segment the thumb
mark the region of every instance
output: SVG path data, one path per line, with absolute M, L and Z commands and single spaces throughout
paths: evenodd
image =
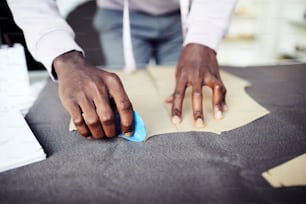
M 170 96 L 165 99 L 165 103 L 173 103 L 173 94 L 170 95 Z

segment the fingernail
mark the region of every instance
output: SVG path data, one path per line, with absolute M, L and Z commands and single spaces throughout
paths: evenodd
M 205 127 L 205 123 L 204 123 L 203 119 L 199 118 L 195 121 L 195 127 L 197 128 L 201 128 Z
M 88 137 L 86 137 L 86 139 L 91 140 L 93 138 L 90 136 Z
M 222 119 L 223 117 L 223 113 L 218 109 L 216 109 L 215 112 L 215 119 Z
M 181 118 L 176 115 L 172 117 L 172 123 L 175 124 L 180 124 L 181 122 Z
M 131 137 L 133 134 L 133 132 L 127 132 L 123 134 L 127 137 Z

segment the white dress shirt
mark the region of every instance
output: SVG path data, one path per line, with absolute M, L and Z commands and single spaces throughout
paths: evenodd
M 75 33 L 60 14 L 55 0 L 7 0 L 9 6 L 13 14 L 14 19 L 17 25 L 23 30 L 28 48 L 31 53 L 36 60 L 42 62 L 49 72 L 51 77 L 53 77 L 51 73 L 53 60 L 58 56 L 66 52 L 73 50 L 83 51 L 79 45 L 74 40 Z M 223 37 L 227 32 L 236 2 L 236 0 L 192 0 L 189 13 L 186 21 L 187 23 L 188 31 L 185 38 L 184 45 L 191 43 L 196 43 L 204 45 L 216 51 Z M 180 0 L 129 0 L 129 11 L 140 11 L 148 13 L 152 15 L 161 15 L 176 10 L 180 8 Z M 97 0 L 97 5 L 102 8 L 123 9 L 124 4 L 124 0 Z

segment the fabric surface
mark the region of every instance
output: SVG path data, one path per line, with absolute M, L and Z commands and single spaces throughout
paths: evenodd
M 299 65 L 272 67 L 261 67 L 244 69 L 226 68 L 223 69 L 251 82 L 253 86 L 247 92 L 258 102 L 270 111 L 269 115 L 241 128 L 220 134 L 195 132 L 175 133 L 168 136 L 156 136 L 144 143 L 137 143 L 129 142 L 120 138 L 98 141 L 85 139 L 76 132 L 69 132 L 67 128 L 70 117 L 61 104 L 57 95 L 57 84 L 49 82 L 30 111 L 26 118 L 31 128 L 47 154 L 48 158 L 41 162 L 9 171 L 0 174 L 0 203 L 306 203 L 306 187 L 295 187 L 275 189 L 270 186 L 260 174 L 266 170 L 306 152 L 306 109 L 306 94 L 304 88 L 306 84 L 306 64 Z

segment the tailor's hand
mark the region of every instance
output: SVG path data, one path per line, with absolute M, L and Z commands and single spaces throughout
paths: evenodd
M 100 70 L 86 62 L 86 61 L 82 54 L 76 51 L 73 51 L 57 57 L 54 61 L 53 65 L 59 81 L 59 95 L 63 105 L 69 113 L 76 127 L 81 135 L 88 137 L 90 135 L 97 139 L 104 137 L 113 137 L 117 135 L 115 119 L 115 112 L 120 113 L 122 132 L 127 136 L 131 136 L 134 128 L 133 107 L 127 95 L 119 78 L 116 74 L 101 70 Z
M 226 89 L 220 77 L 219 68 L 216 57 L 216 53 L 211 49 L 205 46 L 198 44 L 189 44 L 184 47 L 180 56 L 176 72 L 176 87 L 173 94 L 165 101 L 172 104 L 171 116 L 173 124 L 179 124 L 182 120 L 182 106 L 185 93 L 187 87 L 192 85 L 192 105 L 195 127 L 205 127 L 203 112 L 203 104 L 202 87 L 207 85 L 212 89 L 213 93 L 212 101 L 215 119 L 223 119 L 223 113 L 227 108 L 225 101 Z

